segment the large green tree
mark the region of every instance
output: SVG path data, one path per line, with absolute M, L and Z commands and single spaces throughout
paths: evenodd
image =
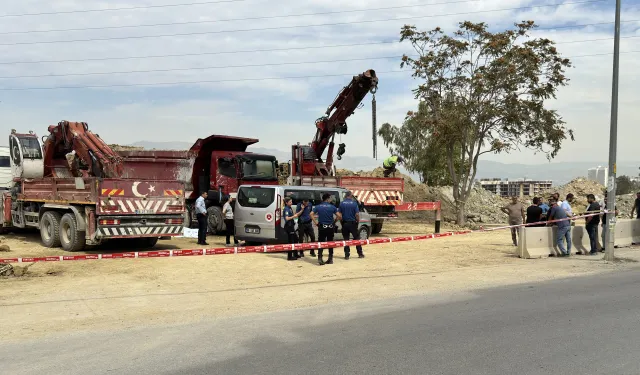
M 457 223 L 466 224 L 466 202 L 474 184 L 479 156 L 486 153 L 508 153 L 526 148 L 543 153 L 550 159 L 556 156 L 564 139 L 573 138 L 573 131 L 564 127 L 565 123 L 557 112 L 545 106 L 545 100 L 554 99 L 558 88 L 569 83 L 564 71 L 572 65 L 569 60 L 560 56 L 552 40 L 544 38 L 530 38 L 529 32 L 537 26 L 532 20 L 514 24 L 515 28 L 499 32 L 491 32 L 486 23 L 459 22 L 458 30 L 447 36 L 439 27 L 429 31 L 419 31 L 415 26 L 405 25 L 401 31 L 401 42 L 409 42 L 418 56 L 403 55 L 401 66 L 413 69 L 412 76 L 420 82 L 413 94 L 428 107 L 420 123 L 431 142 L 445 149 L 443 153 L 453 188 L 453 194 L 457 210 Z M 391 142 L 391 146 L 398 147 L 399 142 Z
M 417 112 L 409 111 L 401 127 L 385 123 L 381 127 L 378 132 L 391 154 L 402 156 L 405 161 L 405 168 L 409 171 L 420 175 L 421 182 L 434 186 L 451 185 L 452 181 L 447 168 L 446 158 L 442 157 L 446 151 L 442 144 L 435 142 L 428 127 L 424 123 L 429 120 L 429 107 L 426 103 L 420 102 Z

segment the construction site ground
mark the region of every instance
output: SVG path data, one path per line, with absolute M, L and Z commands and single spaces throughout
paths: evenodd
M 632 248 L 616 250 L 619 261 L 610 263 L 603 261 L 601 256 L 581 256 L 528 260 L 516 258 L 509 231 L 495 231 L 419 241 L 366 246 L 366 258 L 344 260 L 342 249 L 336 249 L 335 264 L 319 267 L 316 259 L 309 256 L 298 261 L 288 262 L 285 254 L 251 254 L 143 259 L 114 259 L 32 264 L 23 276 L 0 278 L 0 325 L 2 329 L 2 340 L 19 340 L 80 331 L 127 329 L 158 324 L 177 324 L 303 307 L 413 295 L 428 295 L 432 292 L 475 289 L 500 285 L 533 282 L 640 267 L 640 250 Z M 41 247 L 38 233 L 3 234 L 3 244 L 10 246 L 11 252 L 0 252 L 0 257 L 30 257 L 50 255 L 64 255 L 63 251 Z M 383 236 L 398 236 L 430 233 L 433 226 L 409 221 L 397 221 L 385 224 Z M 195 239 L 180 238 L 161 242 L 154 249 L 196 248 Z M 209 236 L 208 241 L 212 246 L 221 247 L 225 237 Z M 133 250 L 105 246 L 94 250 L 101 253 Z

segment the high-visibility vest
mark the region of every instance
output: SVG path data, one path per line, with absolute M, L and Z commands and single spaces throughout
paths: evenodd
M 387 158 L 383 161 L 383 165 L 385 168 L 389 168 L 394 167 L 397 163 L 398 157 L 394 155 Z

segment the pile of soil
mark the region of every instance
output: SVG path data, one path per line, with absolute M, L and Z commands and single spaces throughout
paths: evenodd
M 132 146 L 120 145 L 114 144 L 109 145 L 109 146 L 112 150 L 116 152 L 121 151 L 143 151 L 144 149 L 144 147 Z
M 572 206 L 580 208 L 578 212 L 582 211 L 581 208 L 586 208 L 588 205 L 586 195 L 591 194 L 595 195 L 597 201 L 601 201 L 604 197 L 605 188 L 597 182 L 581 177 L 579 177 L 564 185 L 553 187 L 552 188 L 542 192 L 541 195 L 547 202 L 553 193 L 559 193 L 561 200 L 565 199 L 567 194 L 571 193 L 574 195 L 575 201 Z

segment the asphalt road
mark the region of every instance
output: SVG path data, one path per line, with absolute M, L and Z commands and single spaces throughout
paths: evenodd
M 6 374 L 137 374 L 388 374 L 640 374 L 640 273 L 624 272 L 514 287 L 483 290 L 471 293 L 434 294 L 369 303 L 327 306 L 319 309 L 291 311 L 178 326 L 149 328 L 122 332 L 115 327 L 111 332 L 71 335 L 30 342 L 0 343 L 0 371 Z

